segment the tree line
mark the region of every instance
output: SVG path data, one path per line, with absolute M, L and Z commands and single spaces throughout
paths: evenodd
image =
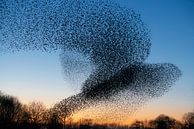
M 27 105 L 22 104 L 17 98 L 0 92 L 0 129 L 111 129 L 115 128 L 128 129 L 194 129 L 194 111 L 185 114 L 181 122 L 173 118 L 166 115 L 160 115 L 156 118 L 154 120 L 146 121 L 136 121 L 132 123 L 132 124 L 128 126 L 124 126 L 113 124 L 100 125 L 92 123 L 92 120 L 88 119 L 82 121 L 78 123 L 73 123 L 71 119 L 65 119 L 68 117 L 63 114 L 62 114 L 54 108 L 47 109 L 42 102 L 32 102 Z

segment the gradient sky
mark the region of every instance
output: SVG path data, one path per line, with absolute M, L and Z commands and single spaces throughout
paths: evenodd
M 146 105 L 139 109 L 137 113 L 130 118 L 133 119 L 151 119 L 162 113 L 167 114 L 181 120 L 183 114 L 194 109 L 194 32 L 194 1 L 178 0 L 171 1 L 165 0 L 158 1 L 152 0 L 147 1 L 137 0 L 115 0 L 123 6 L 133 9 L 136 12 L 140 14 L 143 20 L 151 31 L 152 42 L 151 53 L 146 62 L 153 63 L 162 63 L 169 62 L 175 64 L 181 69 L 183 74 L 179 81 L 172 87 L 168 93 L 158 99 L 154 99 Z M 48 107 L 51 106 L 62 99 L 79 92 L 80 85 L 86 77 L 82 77 L 76 80 L 77 76 L 75 74 L 75 80 L 68 80 L 64 77 L 59 57 L 59 52 L 53 53 L 49 53 L 33 51 L 28 52 L 20 51 L 20 52 L 4 54 L 0 53 L 0 90 L 8 94 L 16 96 L 24 103 L 27 103 L 34 100 L 39 101 L 43 101 Z

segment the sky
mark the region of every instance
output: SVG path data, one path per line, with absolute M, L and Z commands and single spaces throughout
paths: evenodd
M 194 45 L 194 14 L 193 16 L 194 8 L 194 2 L 191 0 L 183 1 L 185 0 L 170 0 L 172 1 L 164 0 L 159 1 L 151 0 L 146 1 L 136 0 L 114 0 L 122 6 L 133 9 L 136 12 L 140 14 L 142 19 L 151 31 L 151 41 L 152 43 L 151 52 L 146 62 L 149 63 L 162 63 L 169 62 L 178 66 L 181 70 L 183 74 L 179 80 L 166 94 L 159 98 L 152 100 L 138 110 L 127 122 L 133 120 L 138 119 L 142 120 L 154 118 L 160 114 L 166 114 L 181 120 L 183 114 L 194 110 L 194 68 L 193 70 L 194 62 L 194 51 L 193 53 Z M 71 80 L 65 77 L 62 68 L 59 56 L 60 51 L 53 53 L 48 53 L 36 51 L 20 51 L 20 52 L 0 54 L 0 90 L 8 94 L 16 96 L 24 103 L 28 103 L 31 101 L 41 101 L 45 103 L 47 107 L 50 107 L 62 99 L 79 92 L 81 83 L 87 76 L 82 76 L 77 80 L 78 74 Z

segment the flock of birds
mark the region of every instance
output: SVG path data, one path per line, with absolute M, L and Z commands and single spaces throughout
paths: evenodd
M 178 67 L 170 63 L 152 64 L 145 63 L 145 61 L 149 55 L 151 46 L 150 31 L 141 19 L 140 15 L 131 10 L 109 0 L 0 0 L 0 51 L 4 53 L 11 52 L 16 52 L 22 50 L 26 51 L 37 50 L 49 52 L 54 52 L 59 50 L 63 53 L 66 51 L 72 51 L 80 53 L 89 59 L 90 64 L 94 66 L 91 73 L 82 84 L 80 93 L 66 98 L 55 104 L 54 110 L 68 116 L 78 111 L 95 105 L 98 106 L 104 103 L 114 104 L 115 107 L 122 107 L 123 103 L 128 106 L 128 111 L 132 112 L 147 101 L 153 98 L 159 97 L 169 90 L 173 83 L 180 77 L 181 73 Z M 63 54 L 60 55 L 61 61 L 65 64 L 68 57 Z M 84 67 L 84 66 L 74 63 L 69 62 L 70 68 L 74 67 L 74 65 L 79 65 L 75 68 Z M 71 72 L 71 69 L 64 69 L 68 72 Z

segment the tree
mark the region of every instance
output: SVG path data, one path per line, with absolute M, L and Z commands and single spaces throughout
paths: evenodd
M 47 112 L 46 108 L 43 103 L 39 102 L 34 102 L 36 101 L 32 102 L 27 106 L 27 111 L 29 114 L 29 119 L 30 123 L 35 124 L 40 124 L 45 123 L 46 119 L 45 121 L 46 110 Z
M 194 127 L 194 112 L 188 112 L 190 113 L 186 113 L 183 117 L 183 120 L 185 129 L 193 129 Z
M 73 111 L 74 107 L 76 106 L 74 101 L 75 99 L 75 97 L 73 96 L 71 97 L 70 97 L 61 101 L 55 105 L 54 104 L 53 111 L 56 115 L 57 113 L 59 124 L 60 122 L 63 126 L 63 129 L 67 128 L 66 127 L 66 121 L 69 116 L 70 116 Z
M 151 120 L 150 123 L 151 126 L 155 129 L 171 129 L 175 128 L 176 124 L 177 123 L 175 119 L 168 116 L 161 114 L 163 115 L 159 115 L 155 120 Z
M 131 124 L 131 128 L 134 129 L 144 129 L 144 123 L 141 121 L 135 121 L 135 122 Z
M 53 108 L 52 108 L 48 110 L 49 117 L 48 122 L 48 129 L 60 129 L 58 128 L 62 129 L 60 127 L 60 120 L 58 112 Z
M 4 95 L 4 94 L 0 92 L 0 121 L 5 123 L 9 123 L 18 122 L 20 118 L 22 109 L 22 105 L 17 98 L 7 95 Z
M 20 124 L 25 124 L 29 123 L 29 117 L 30 117 L 28 112 L 27 111 L 26 105 L 21 105 L 20 111 L 15 115 L 14 122 Z

